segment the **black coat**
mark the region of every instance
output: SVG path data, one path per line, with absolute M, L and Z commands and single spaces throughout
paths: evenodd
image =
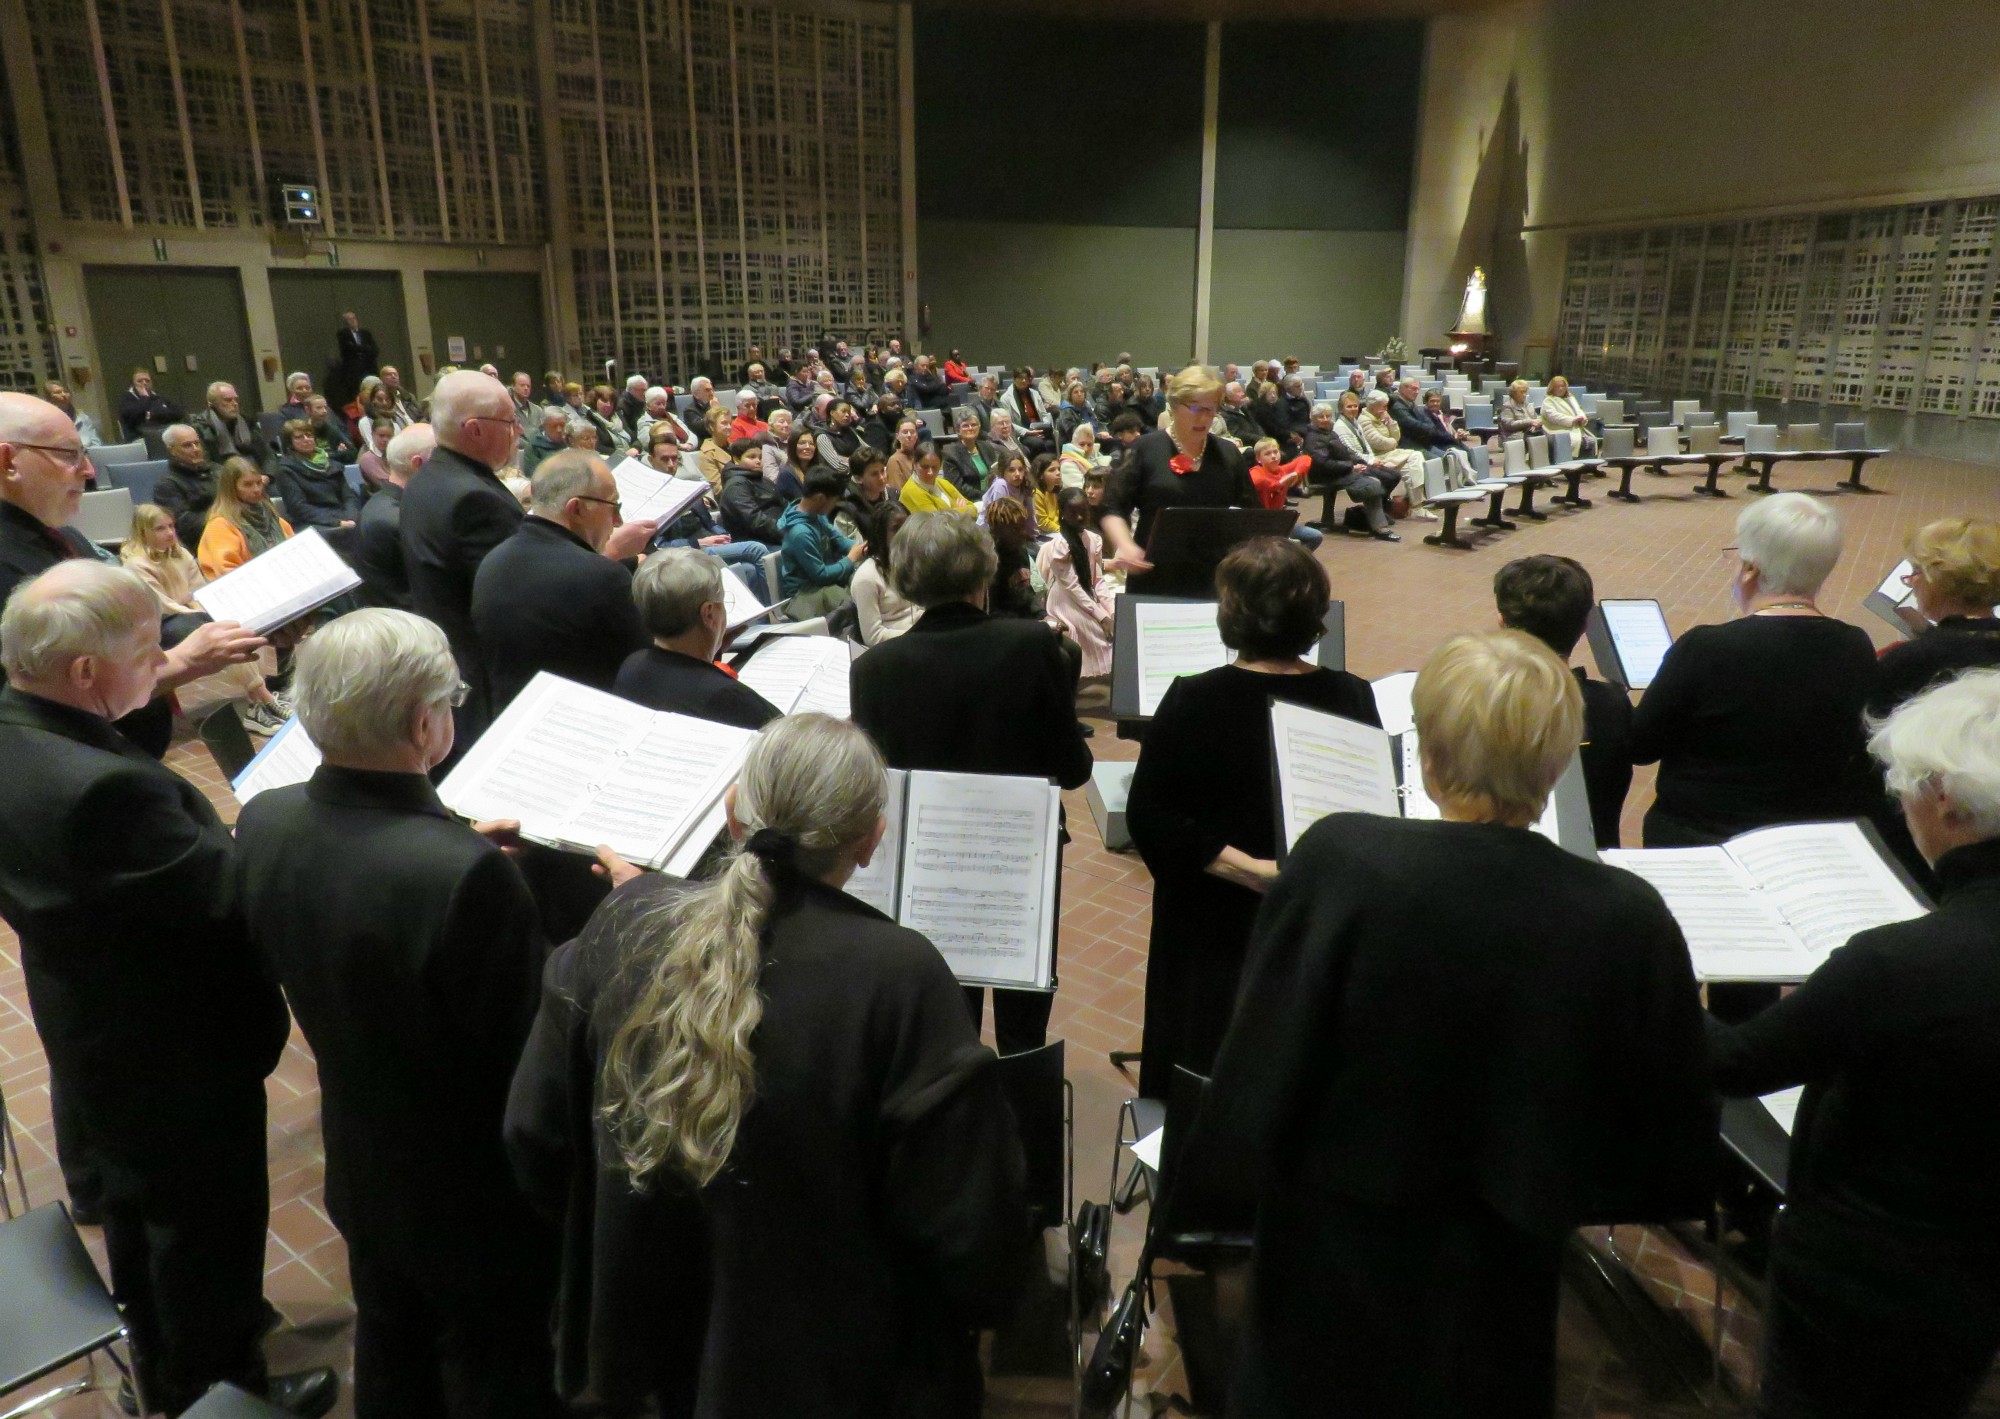
M 1455 441 L 1433 421 L 1421 404 L 1413 405 L 1398 395 L 1392 395 L 1389 404 L 1390 413 L 1400 432 L 1399 447 L 1421 450 L 1451 446 Z
M 680 653 L 651 646 L 634 652 L 622 663 L 611 692 L 653 710 L 673 712 L 753 730 L 761 729 L 782 713 L 755 690 L 713 664 Z
M 739 464 L 732 464 L 724 468 L 722 488 L 718 500 L 723 526 L 732 538 L 741 541 L 756 541 L 774 550 L 781 545 L 784 537 L 777 523 L 787 504 L 783 495 L 762 477 L 762 470 Z
M 490 470 L 453 450 L 439 447 L 406 487 L 399 524 L 413 611 L 437 623 L 446 633 L 462 676 L 473 689 L 460 729 L 476 729 L 485 723 L 488 699 L 485 669 L 471 615 L 474 576 L 483 559 L 519 526 L 526 515 L 520 504 Z
M 1531 1405 L 1553 1370 L 1556 1248 L 1578 1224 L 1705 1216 L 1715 1138 L 1697 989 L 1683 936 L 1655 890 L 1631 874 L 1576 857 L 1525 828 L 1333 814 L 1304 833 L 1258 916 L 1235 1013 L 1182 1169 L 1230 1181 L 1255 1195 L 1258 1268 L 1232 1412 L 1262 1416 L 1530 1412 L 1472 1392 L 1492 1369 L 1456 1365 L 1460 1350 L 1490 1362 L 1492 1332 L 1521 1333 L 1520 1318 L 1465 1311 L 1460 1297 L 1508 1271 L 1536 1276 L 1545 1286 L 1512 1298 L 1532 1339 L 1510 1362 Z M 1431 1338 L 1439 1316 L 1459 1324 L 1445 1374 L 1421 1342 L 1370 1353 L 1354 1341 L 1383 1333 Z M 1483 886 L 1480 892 L 1437 891 L 1440 864 Z M 1445 1236 L 1477 1238 L 1470 1257 L 1428 1237 L 1432 1221 Z M 1383 1248 L 1374 1241 L 1385 1221 L 1413 1245 Z
M 1949 616 L 1913 639 L 1888 648 L 1877 660 L 1874 680 L 1867 697 L 1866 710 L 1871 719 L 1885 719 L 1905 702 L 1935 685 L 1971 669 L 2000 666 L 2000 618 Z M 1921 887 L 1935 895 L 1936 876 L 1913 842 L 1899 802 L 1885 791 L 1879 794 L 1870 815 L 1884 843 Z
M 493 713 L 497 716 L 541 670 L 608 692 L 628 655 L 648 643 L 632 598 L 630 569 L 604 556 L 563 525 L 532 515 L 482 563 L 473 583 L 472 619 L 490 687 Z
M 256 435 L 248 421 L 240 414 L 232 421 L 226 421 L 212 408 L 205 408 L 190 421 L 200 438 L 207 457 L 212 464 L 219 464 L 229 456 L 245 456 L 262 465 L 268 454 L 268 447 Z
M 1338 484 L 1366 466 L 1368 461 L 1358 455 L 1330 429 L 1322 430 L 1316 427 L 1308 427 L 1302 437 L 1302 451 L 1309 459 L 1308 480 L 1314 483 Z
M 892 768 L 1041 777 L 1076 789 L 1089 779 L 1093 760 L 1074 713 L 1076 673 L 1056 634 L 1040 621 L 991 617 L 963 602 L 928 608 L 907 633 L 872 647 L 854 663 L 851 675 L 851 718 L 872 737 Z
M 365 606 L 410 610 L 412 603 L 400 532 L 400 518 L 404 488 L 385 481 L 364 504 L 356 528 L 346 550 L 346 558 L 362 580 L 359 596 Z
M 1573 672 L 1578 680 L 1584 700 L 1584 740 L 1579 752 L 1590 807 L 1595 843 L 1600 849 L 1620 846 L 1620 821 L 1633 774 L 1630 743 L 1633 709 L 1627 692 L 1616 686 L 1588 678 L 1579 666 Z
M 52 1074 L 110 1162 L 137 1170 L 172 1165 L 206 1123 L 232 1124 L 238 1113 L 231 1105 L 273 1070 L 289 1034 L 289 1016 L 275 980 L 251 946 L 229 884 L 233 840 L 200 790 L 138 749 L 101 718 L 6 688 L 0 694 L 0 913 L 19 935 L 29 1000 Z
M 299 530 L 311 526 L 326 531 L 338 527 L 340 523 L 358 521 L 361 510 L 359 493 L 348 483 L 342 464 L 330 458 L 324 469 L 300 459 L 288 456 L 279 462 L 274 479 L 276 495 L 284 499 L 286 520 Z
M 636 1193 L 619 1167 L 596 1106 L 608 1044 L 632 1007 L 622 965 L 640 915 L 682 884 L 653 873 L 623 887 L 548 964 L 541 1013 L 517 1073 L 507 1115 L 507 1143 L 524 1186 L 563 1223 L 564 1263 L 558 1314 L 558 1388 L 572 1396 L 587 1384 L 613 1406 L 651 1395 L 668 1418 L 745 1419 L 807 1414 L 830 1419 L 970 1419 L 979 1412 L 974 1326 L 992 1323 L 1005 1305 L 1008 1275 L 1028 1234 L 1019 1143 L 992 1057 L 969 1024 L 958 982 L 930 943 L 841 892 L 794 877 L 782 878 L 762 944 L 761 1018 L 750 1041 L 756 1083 L 724 1172 L 696 1196 L 671 1175 Z
M 238 821 L 237 878 L 251 935 L 274 966 L 317 1062 L 326 1157 L 327 1212 L 352 1245 L 417 1269 L 478 1267 L 483 1255 L 553 1242 L 514 1184 L 501 1141 L 510 1078 L 535 1017 L 547 949 L 521 872 L 499 848 L 450 817 L 422 775 L 368 772 L 321 765 L 309 782 L 260 794 Z
M 162 428 L 185 417 L 183 409 L 176 401 L 158 392 L 144 396 L 129 387 L 119 399 L 118 415 L 125 438 L 131 440 L 140 438 L 145 430 Z
M 170 461 L 154 486 L 152 501 L 173 516 L 177 534 L 183 547 L 192 553 L 198 549 L 209 511 L 215 501 L 218 469 L 214 464 L 191 470 Z M 296 522 L 290 515 L 291 509 L 287 504 L 287 520 Z
M 1351 674 L 1322 668 L 1300 676 L 1257 673 L 1231 665 L 1177 680 L 1168 688 L 1148 729 L 1132 780 L 1127 812 L 1132 837 L 1155 882 L 1146 982 L 1140 1094 L 1166 1099 L 1176 1064 L 1206 1075 L 1228 1023 L 1261 894 L 1205 872 L 1226 845 L 1266 861 L 1276 857 L 1277 831 L 1268 704 L 1272 697 L 1376 727 L 1380 721 L 1370 685 Z

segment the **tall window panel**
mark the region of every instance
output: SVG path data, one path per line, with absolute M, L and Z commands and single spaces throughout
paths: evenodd
M 27 207 L 27 195 L 10 117 L 13 112 L 6 87 L 4 71 L 0 71 L 0 389 L 34 391 L 41 381 L 59 374 L 39 255 Z
M 1753 398 L 1919 413 L 2000 418 L 2000 243 L 2000 196 L 1832 213 L 1579 235 L 1568 244 L 1557 323 L 1557 361 L 1574 376 L 1737 406 Z

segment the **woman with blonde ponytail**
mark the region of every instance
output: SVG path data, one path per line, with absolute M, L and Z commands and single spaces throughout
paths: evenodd
M 929 942 L 840 890 L 880 843 L 887 784 L 880 752 L 853 724 L 810 713 L 779 720 L 761 732 L 725 802 L 735 847 L 713 878 L 699 885 L 651 873 L 621 886 L 547 966 L 542 1010 L 515 1078 L 506 1138 L 529 1195 L 565 1220 L 565 1276 L 558 1320 L 559 1384 L 566 1398 L 588 1393 L 610 1415 L 973 1417 L 981 1408 L 976 1330 L 1000 1316 L 1030 1232 L 1022 1202 L 1020 1149 L 989 1051 L 979 1043 L 950 970 Z

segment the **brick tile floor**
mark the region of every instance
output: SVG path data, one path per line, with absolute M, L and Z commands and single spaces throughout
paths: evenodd
M 1320 554 L 1346 607 L 1348 668 L 1368 678 L 1416 667 L 1448 635 L 1494 624 L 1490 578 L 1511 557 L 1546 551 L 1574 556 L 1591 569 L 1600 597 L 1656 596 L 1675 630 L 1729 616 L 1733 518 L 1752 501 L 1743 478 L 1725 474 L 1726 502 L 1695 497 L 1691 478 L 1640 475 L 1634 481 L 1645 501 L 1628 506 L 1603 498 L 1606 483 L 1585 484 L 1597 505 L 1485 536 L 1470 552 L 1430 548 L 1419 540 L 1431 524 L 1405 521 L 1400 545 L 1331 537 Z M 1150 878 L 1136 857 L 1104 851 L 1081 792 L 1064 795 L 1074 840 L 1064 860 L 1060 985 L 1051 1030 L 1066 1040 L 1077 1099 L 1077 1194 L 1082 1199 L 1108 1195 L 1117 1105 L 1131 1093 L 1131 1080 L 1109 1066 L 1109 1051 L 1137 1047 L 1150 915 Z M 351 1306 L 344 1247 L 323 1210 L 316 1078 L 310 1054 L 296 1033 L 269 1087 L 273 1225 L 267 1251 L 267 1292 L 290 1324 L 269 1343 L 273 1365 L 349 1364 Z M 1821 602 L 1886 644 L 1892 635 L 1859 604 L 1899 558 L 1907 532 L 1929 519 L 1961 512 L 2000 516 L 2000 473 L 1986 467 L 1899 456 L 1876 461 L 1867 475 L 1875 496 L 1833 491 L 1840 465 L 1780 466 L 1776 484 L 1829 496 L 1847 523 L 1846 553 Z M 0 928 L 0 1083 L 14 1116 L 29 1190 L 36 1202 L 63 1195 L 48 1120 L 46 1067 L 30 1022 L 15 939 Z M 1634 1419 L 1697 1412 L 1697 1406 L 1648 1400 L 1632 1366 L 1581 1306 L 1566 1302 L 1560 1323 L 1558 1412 L 1568 1419 Z M 1713 1334 L 1712 1279 L 1669 1238 L 1641 1229 L 1619 1229 L 1618 1252 L 1662 1303 L 1684 1310 L 1703 1337 Z M 1067 1413 L 1066 1387 L 1053 1381 L 995 1380 L 987 1411 L 998 1419 L 1041 1419 Z M 1159 1402 L 1186 1391 L 1169 1320 L 1150 1331 L 1137 1388 Z M 1724 1366 L 1743 1382 L 1754 1376 L 1755 1315 L 1724 1294 Z M 168 757 L 233 819 L 234 802 L 202 746 L 183 742 Z M 1136 747 L 1113 736 L 1102 687 L 1085 687 L 1079 713 L 1098 728 L 1092 748 L 1101 759 L 1131 759 Z M 1141 1212 L 1117 1224 L 1114 1269 L 1128 1275 L 1137 1252 Z M 1641 769 L 1626 810 L 1625 839 L 1636 845 L 1639 819 L 1651 797 L 1651 772 Z M 96 1400 L 79 1400 L 56 1412 L 67 1419 L 114 1412 Z M 85 1233 L 102 1261 L 97 1234 Z M 352 1413 L 345 1394 L 337 1416 Z M 1977 1412 L 2000 1414 L 1991 1401 Z

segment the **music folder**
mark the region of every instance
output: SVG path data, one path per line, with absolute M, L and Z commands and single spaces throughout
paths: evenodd
M 233 621 L 262 636 L 292 622 L 360 585 L 361 578 L 335 551 L 317 528 L 307 528 L 194 591 L 193 601 L 217 621 Z
M 1125 593 L 1114 598 L 1114 618 L 1111 714 L 1122 721 L 1150 720 L 1172 679 L 1209 670 L 1229 663 L 1233 655 L 1223 646 L 1216 620 L 1218 604 L 1214 599 L 1203 600 Z M 1325 632 L 1315 650 L 1315 662 L 1326 669 L 1345 670 L 1344 602 L 1332 600 L 1324 619 Z
M 1586 623 L 1586 638 L 1600 675 L 1607 682 L 1628 690 L 1644 690 L 1652 683 L 1673 639 L 1659 602 L 1650 598 L 1606 599 L 1592 608 Z
M 1898 563 L 1881 584 L 1863 598 L 1862 605 L 1891 626 L 1905 639 L 1910 639 L 1928 629 L 1929 624 L 1916 608 L 1914 591 L 1902 579 L 1913 571 L 1910 561 L 1905 560 Z

